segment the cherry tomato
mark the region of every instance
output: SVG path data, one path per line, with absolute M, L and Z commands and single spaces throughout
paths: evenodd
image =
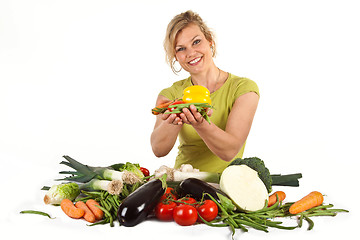
M 177 195 L 176 197 L 175 190 L 173 188 L 169 187 L 168 186 L 165 192 L 161 198 L 160 197 L 160 201 L 164 201 L 166 199 L 172 200 L 171 199 L 177 200 Z
M 198 217 L 196 208 L 190 205 L 183 204 L 176 207 L 175 208 L 173 212 L 173 219 L 176 220 L 174 221 L 180 225 L 184 226 L 188 226 L 192 225 L 196 222 Z
M 182 104 L 186 102 L 183 101 L 175 101 L 175 102 L 169 105 L 168 109 L 170 112 L 174 110 L 176 108 L 174 107 L 170 107 L 173 105 Z M 181 116 L 180 115 L 180 113 L 176 113 L 177 117 Z
M 188 197 L 184 197 L 177 200 L 182 202 L 178 202 L 178 205 L 189 204 L 196 204 L 197 202 L 194 198 Z
M 177 207 L 176 203 L 174 202 L 169 201 L 168 203 L 159 202 L 156 207 L 155 210 L 155 216 L 160 220 L 165 221 L 169 221 L 173 220 L 173 212 L 175 208 L 176 207 Z
M 148 169 L 141 167 L 140 166 L 140 170 L 144 175 L 146 177 L 150 175 L 150 173 Z
M 203 203 L 199 204 L 196 208 L 200 216 L 205 220 L 209 222 L 210 221 L 214 220 L 218 214 L 218 208 L 215 202 L 211 200 L 205 200 Z

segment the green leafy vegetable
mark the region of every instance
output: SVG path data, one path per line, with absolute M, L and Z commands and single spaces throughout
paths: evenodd
M 119 171 L 126 171 L 124 170 L 135 173 L 139 178 L 143 178 L 145 177 L 143 173 L 142 173 L 140 169 L 140 165 L 139 164 L 135 164 L 128 162 L 126 162 L 123 166 L 119 168 Z
M 73 200 L 80 194 L 80 190 L 78 184 L 74 183 L 67 183 L 65 184 L 53 185 L 48 191 L 45 196 L 44 199 L 45 204 L 53 204 L 55 205 L 60 204 L 63 199 L 68 199 Z

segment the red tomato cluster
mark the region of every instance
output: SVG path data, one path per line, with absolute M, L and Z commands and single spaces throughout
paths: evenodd
M 173 188 L 168 187 L 165 193 L 157 205 L 155 209 L 155 215 L 159 220 L 166 221 L 171 221 L 173 220 L 180 225 L 185 226 L 193 225 L 198 221 L 202 222 L 200 218 L 198 218 L 198 214 L 206 221 L 211 221 L 215 219 L 218 214 L 218 208 L 215 202 L 211 200 L 205 200 L 202 202 L 198 202 L 193 198 L 189 197 L 185 197 L 178 199 L 176 194 Z

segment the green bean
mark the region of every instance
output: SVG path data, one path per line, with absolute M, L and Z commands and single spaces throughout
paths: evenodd
M 21 214 L 35 214 L 39 215 L 46 216 L 51 219 L 55 219 L 53 218 L 47 213 L 41 211 L 31 210 L 24 210 L 19 213 Z
M 348 210 L 342 209 L 326 209 L 326 211 L 333 212 L 350 212 Z
M 268 221 L 266 223 L 267 226 L 281 229 L 288 230 L 292 230 L 298 227 L 299 226 L 284 226 L 277 224 L 272 223 L 274 222 Z
M 224 214 L 231 224 L 235 226 L 233 227 L 237 227 L 237 225 L 233 218 L 228 214 L 224 207 L 215 200 L 210 194 L 206 193 L 205 194 L 209 196 L 212 201 L 214 201 L 221 210 L 223 214 Z
M 113 221 L 112 215 L 110 214 L 108 210 L 100 206 L 96 205 L 96 207 L 100 208 L 105 214 L 106 215 L 107 215 L 110 221 L 110 226 L 113 227 L 114 226 Z
M 334 206 L 333 204 L 329 204 L 327 205 L 322 205 L 315 207 L 311 208 L 308 210 L 306 211 L 310 211 L 319 209 L 330 208 Z
M 106 198 L 110 195 L 112 195 L 108 193 L 110 192 L 106 191 L 103 191 L 104 193 L 104 198 Z
M 169 112 L 165 112 L 164 114 L 169 114 L 182 113 L 182 111 L 180 110 L 173 110 Z
M 111 204 L 112 208 L 116 208 L 117 207 L 115 201 L 113 197 L 109 197 L 108 196 L 107 201 Z
M 232 236 L 234 236 L 235 232 L 235 228 L 234 225 L 229 222 L 227 218 L 225 221 L 224 219 L 224 223 L 228 224 L 228 225 L 230 228 L 232 232 Z
M 220 218 L 222 217 L 218 218 L 217 218 L 209 222 L 209 223 L 214 224 L 214 223 L 223 222 L 223 220 L 226 218 Z
M 106 202 L 102 199 L 99 199 L 99 204 L 102 206 L 106 208 L 105 203 Z
M 268 232 L 267 227 L 264 226 L 260 224 L 248 221 L 241 219 L 235 219 L 235 220 L 238 224 L 242 224 L 248 226 L 249 226 L 258 230 L 262 230 L 263 231 Z
M 242 224 L 234 222 L 237 224 L 233 226 L 236 228 L 238 228 L 245 232 L 248 232 L 248 229 L 243 226 Z
M 244 219 L 249 221 L 255 223 L 263 225 L 267 225 L 265 224 L 270 221 L 266 219 L 253 216 L 248 216 L 244 215 L 243 217 Z M 278 221 L 271 221 L 272 224 L 282 224 L 282 222 Z
M 280 202 L 279 203 L 278 195 L 276 195 L 277 199 L 276 203 L 269 207 L 267 207 L 267 201 L 264 203 L 266 203 L 264 208 L 260 209 L 260 210 L 248 212 L 251 213 L 261 213 L 270 211 L 277 208 L 278 207 Z
M 113 196 L 113 198 L 115 201 L 117 205 L 117 207 L 119 207 L 121 203 L 118 196 Z
M 111 207 L 107 202 L 106 200 L 100 200 L 101 204 L 105 209 L 109 211 L 111 208 Z
M 120 201 L 118 196 L 116 195 L 112 195 L 112 199 L 113 199 L 117 206 L 120 206 Z
M 102 220 L 88 225 L 89 226 L 93 226 L 102 224 L 106 224 L 109 223 L 109 218 L 106 218 Z
M 308 230 L 310 230 L 314 227 L 314 223 L 310 218 L 305 215 L 304 216 L 305 219 L 309 224 Z
M 302 227 L 304 215 L 302 214 L 301 213 L 299 220 L 299 224 L 298 225 L 300 229 Z
M 128 196 L 130 193 L 127 187 L 127 185 L 124 185 L 123 189 L 122 190 L 121 195 L 125 197 L 124 198 Z
M 90 199 L 92 199 L 92 197 L 90 196 L 86 197 L 76 199 L 76 201 L 80 201 L 85 202 Z
M 213 222 L 209 222 L 207 221 L 202 217 L 201 216 L 199 213 L 197 213 L 199 218 L 203 221 L 206 225 L 214 227 L 226 227 L 230 225 L 223 223 L 225 224 L 214 224 Z
M 337 214 L 338 213 L 330 212 L 320 212 L 316 213 L 312 213 L 306 214 L 304 215 L 308 217 L 319 216 L 336 216 Z

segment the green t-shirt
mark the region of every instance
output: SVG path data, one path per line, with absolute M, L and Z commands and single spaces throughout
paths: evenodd
M 174 168 L 179 168 L 183 164 L 191 164 L 194 168 L 198 168 L 202 171 L 213 172 L 221 172 L 230 164 L 216 156 L 206 145 L 191 125 L 184 124 L 179 134 L 179 149 Z M 210 95 L 214 109 L 210 120 L 224 131 L 226 126 L 228 117 L 234 103 L 237 98 L 242 95 L 249 92 L 256 92 L 259 96 L 259 90 L 257 84 L 253 81 L 249 79 L 235 76 L 229 73 L 228 79 L 225 82 L 221 87 Z M 171 100 L 182 97 L 184 88 L 193 85 L 191 81 L 191 77 L 190 77 L 183 80 L 177 81 L 170 87 L 162 90 L 159 94 Z M 245 143 L 239 152 L 235 157 L 236 158 L 242 157 L 244 151 Z

